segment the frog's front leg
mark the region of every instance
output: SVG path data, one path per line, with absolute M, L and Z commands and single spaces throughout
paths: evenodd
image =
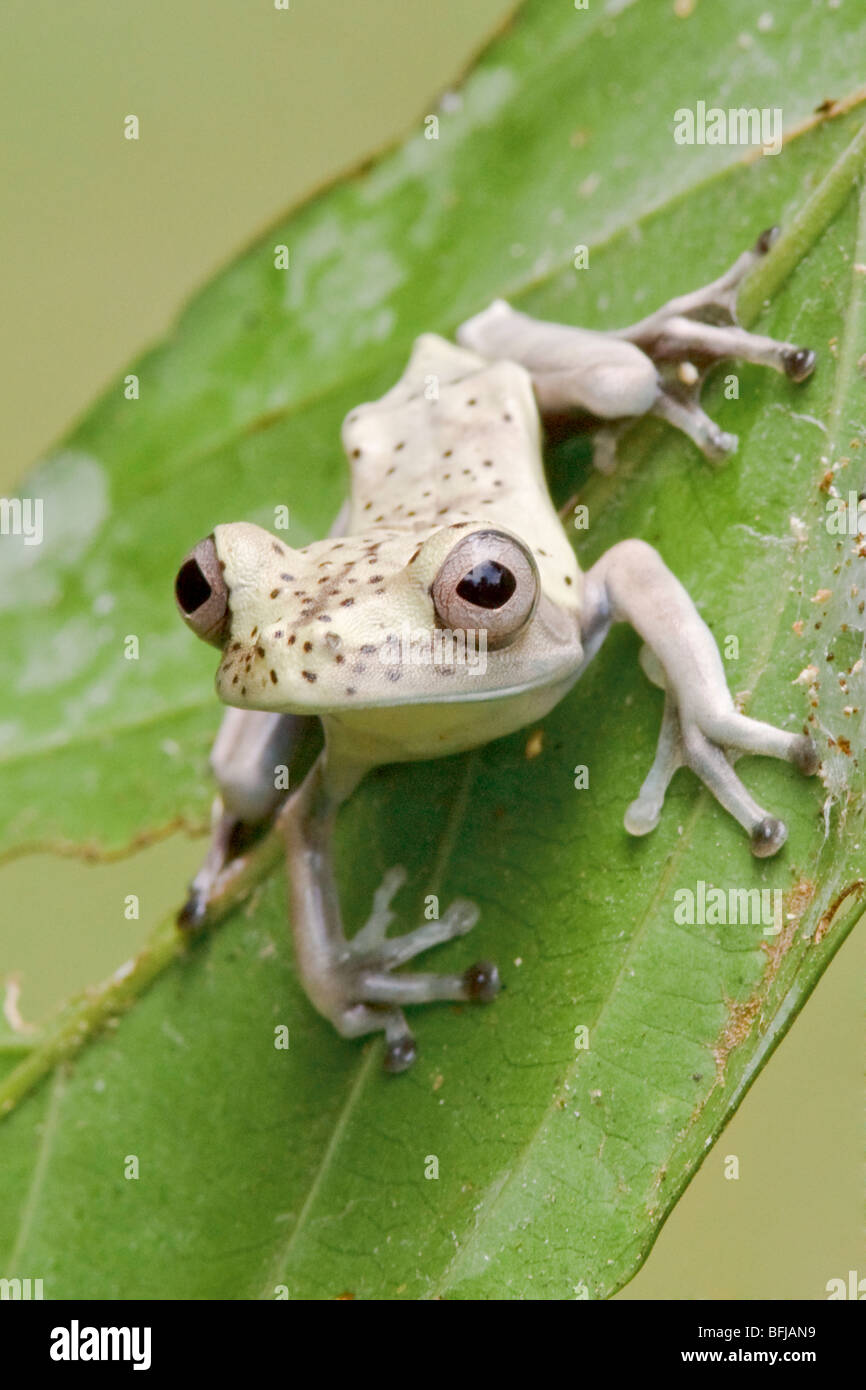
M 186 902 L 178 914 L 178 925 L 192 929 L 203 925 L 210 909 L 245 869 L 245 847 L 258 832 L 267 827 L 285 795 L 275 770 L 284 767 L 290 770 L 299 747 L 316 721 L 310 718 L 229 707 L 224 715 L 209 758 L 218 789 L 211 811 L 211 840 L 205 859 L 190 886 Z
M 586 576 L 586 608 L 581 620 L 588 659 L 598 647 L 612 621 L 629 621 L 650 649 L 642 661 L 649 677 L 666 690 L 666 702 L 656 759 L 638 797 L 626 811 L 625 828 L 636 836 L 650 832 L 658 822 L 666 788 L 678 766 L 689 766 L 750 835 L 752 853 L 762 858 L 776 853 L 786 839 L 785 824 L 762 809 L 737 776 L 729 759 L 744 753 L 763 754 L 792 762 L 804 775 L 813 775 L 820 766 L 815 742 L 807 735 L 790 733 L 742 715 L 734 707 L 715 640 L 686 591 L 653 548 L 640 540 L 627 540 L 608 550 Z
M 385 938 L 392 916 L 388 905 L 404 880 L 403 870 L 390 870 L 375 897 L 372 917 L 350 942 L 345 936 L 332 862 L 332 838 L 337 811 L 367 769 L 354 769 L 339 779 L 329 770 L 327 751 L 319 757 L 304 782 L 282 810 L 276 825 L 284 837 L 291 890 L 292 933 L 297 965 L 305 991 L 316 1009 L 333 1023 L 340 1035 L 351 1038 L 382 1030 L 386 1037 L 385 1070 L 394 1073 L 407 1069 L 416 1057 L 415 1043 L 402 1006 L 442 1000 L 488 1002 L 500 989 L 496 966 L 483 961 L 458 974 L 390 973 L 398 966 L 432 946 L 465 934 L 477 922 L 478 910 L 466 900 L 455 900 L 439 921 L 428 922 L 404 936 Z
M 613 470 L 617 437 L 632 419 L 648 413 L 662 417 L 689 436 L 709 459 L 721 460 L 736 448 L 737 437 L 721 430 L 699 405 L 703 380 L 711 366 L 724 358 L 737 358 L 774 368 L 800 383 L 814 370 L 814 351 L 745 331 L 737 321 L 736 300 L 743 278 L 775 241 L 779 229 L 773 228 L 761 235 L 752 249 L 743 253 L 725 274 L 703 288 L 674 299 L 644 319 L 624 329 L 607 334 L 533 319 L 500 300 L 458 328 L 458 342 L 488 357 L 510 358 L 529 369 L 540 411 L 548 419 L 562 419 L 584 410 L 604 422 L 596 438 L 595 464 L 604 472 Z

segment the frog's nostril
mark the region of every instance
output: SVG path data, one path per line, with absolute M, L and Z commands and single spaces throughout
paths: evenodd
M 210 598 L 212 590 L 196 559 L 191 557 L 183 565 L 178 573 L 175 584 L 175 591 L 178 602 L 185 615 L 191 615 Z
M 183 561 L 175 580 L 175 593 L 179 610 L 190 628 L 202 639 L 218 647 L 223 647 L 230 625 L 230 614 L 227 589 L 213 539 L 209 537 L 197 545 Z

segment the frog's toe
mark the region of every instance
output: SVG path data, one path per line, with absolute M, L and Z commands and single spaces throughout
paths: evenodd
M 784 350 L 782 356 L 782 362 L 785 373 L 792 382 L 799 383 L 807 379 L 813 372 L 816 362 L 816 353 L 811 349 L 803 347 L 791 347 Z
M 389 1074 L 399 1074 L 410 1068 L 416 1060 L 417 1054 L 417 1049 L 414 1038 L 408 1030 L 404 1033 L 387 1042 L 383 1063 L 384 1070 Z
M 185 930 L 194 930 L 200 928 L 204 923 L 207 913 L 207 898 L 192 886 L 183 907 L 177 913 L 176 922 L 177 926 Z
M 353 992 L 358 1001 L 368 1006 L 390 1005 L 396 1008 L 408 1005 L 445 1001 L 464 1002 L 484 1002 L 495 997 L 500 985 L 498 971 L 491 962 L 481 962 L 459 974 L 423 972 L 408 972 L 394 975 L 388 968 L 382 969 L 371 966 L 359 970 L 354 986 Z
M 385 934 L 395 915 L 390 908 L 390 903 L 406 879 L 406 871 L 401 865 L 387 871 L 380 886 L 376 891 L 371 916 L 349 944 L 349 951 L 354 958 L 387 969 L 395 968 L 430 948 L 466 934 L 476 923 L 480 915 L 478 907 L 468 899 L 456 898 L 439 918 L 424 923 L 413 931 L 388 939 Z
M 722 462 L 737 450 L 738 437 L 730 432 L 723 431 L 703 409 L 691 388 L 680 390 L 675 383 L 671 388 L 662 388 L 652 408 L 652 413 L 664 419 L 690 437 L 710 462 Z
M 502 986 L 497 966 L 492 961 L 481 961 L 476 963 L 467 970 L 464 977 L 469 995 L 473 1001 L 486 1003 L 492 1001 L 498 994 Z
M 767 816 L 752 829 L 750 837 L 751 849 L 754 856 L 760 858 L 773 856 L 783 845 L 787 837 L 787 829 L 783 821 L 771 816 Z

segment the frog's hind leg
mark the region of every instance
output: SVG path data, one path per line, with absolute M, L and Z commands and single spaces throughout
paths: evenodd
M 487 1002 L 499 991 L 497 967 L 483 961 L 458 974 L 419 973 L 391 974 L 396 968 L 428 948 L 467 933 L 478 919 L 477 907 L 463 899 L 453 902 L 438 921 L 427 922 L 408 934 L 388 939 L 386 933 L 394 916 L 389 905 L 406 878 L 403 869 L 390 869 L 375 895 L 371 917 L 351 941 L 345 937 L 332 862 L 331 845 L 336 812 L 364 771 L 357 769 L 341 782 L 330 776 L 324 753 L 279 816 L 278 826 L 285 840 L 292 899 L 292 933 L 299 973 L 310 1001 L 346 1038 L 383 1030 L 386 1037 L 385 1069 L 392 1072 L 404 1071 L 415 1058 L 414 1040 L 402 1011 L 403 1006 L 446 1000 Z
M 735 357 L 774 368 L 799 383 L 814 369 L 815 353 L 808 349 L 747 332 L 737 321 L 737 295 L 744 276 L 772 246 L 778 231 L 774 228 L 759 237 L 754 247 L 741 255 L 724 275 L 701 289 L 676 298 L 646 318 L 622 330 L 606 333 L 535 319 L 499 299 L 458 327 L 457 341 L 488 358 L 513 360 L 529 371 L 539 411 L 549 426 L 573 427 L 580 412 L 598 422 L 594 462 L 603 473 L 614 470 L 618 436 L 631 422 L 647 414 L 656 414 L 687 434 L 710 460 L 723 459 L 736 448 L 737 437 L 721 430 L 701 408 L 700 398 L 704 377 L 717 361 Z
M 725 359 L 738 359 L 774 368 L 796 383 L 804 381 L 814 370 L 815 356 L 813 350 L 746 331 L 737 320 L 737 297 L 742 280 L 777 240 L 778 227 L 762 233 L 752 249 L 743 253 L 724 275 L 697 291 L 673 299 L 645 319 L 613 335 L 640 348 L 656 366 L 660 381 L 658 396 L 650 411 L 686 433 L 709 459 L 716 461 L 729 455 L 737 446 L 737 437 L 721 431 L 699 406 L 703 380 L 713 364 Z
M 613 546 L 588 573 L 586 582 L 587 604 L 585 622 L 589 652 L 596 650 L 611 622 L 627 620 L 646 642 L 641 661 L 649 677 L 665 690 L 665 707 L 655 760 L 638 796 L 625 813 L 625 828 L 634 835 L 648 834 L 658 822 L 668 784 L 679 766 L 690 766 L 718 800 L 749 833 L 752 851 L 758 858 L 775 854 L 787 838 L 785 824 L 758 805 L 731 765 L 742 753 L 761 754 L 792 762 L 804 775 L 813 775 L 820 766 L 816 747 L 810 736 L 788 732 L 740 714 L 734 707 L 715 640 L 686 592 L 652 547 L 641 541 L 629 540 Z

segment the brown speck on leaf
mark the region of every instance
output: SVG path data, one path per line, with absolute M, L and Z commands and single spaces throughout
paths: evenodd
M 749 1035 L 765 1004 L 771 988 L 786 955 L 797 935 L 802 919 L 814 896 L 816 889 L 815 882 L 801 877 L 783 897 L 782 914 L 782 930 L 759 943 L 768 958 L 760 981 L 750 996 L 744 1001 L 726 1000 L 729 1017 L 713 1049 L 716 1066 L 716 1077 L 709 1094 L 724 1083 L 728 1057 Z M 707 1102 L 709 1095 L 700 1100 L 698 1114 Z
M 866 884 L 863 879 L 857 879 L 841 891 L 827 910 L 822 916 L 817 925 L 812 940 L 815 945 L 819 944 L 833 925 L 843 904 L 853 895 L 859 898 Z

